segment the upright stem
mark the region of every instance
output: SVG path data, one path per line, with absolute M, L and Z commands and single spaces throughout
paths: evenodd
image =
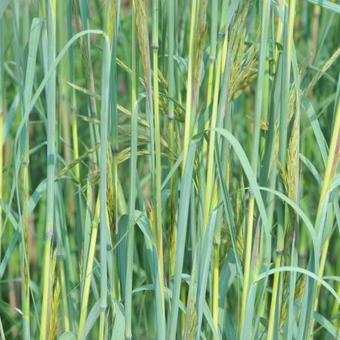
M 328 192 L 333 179 L 336 174 L 337 169 L 340 159 L 339 155 L 340 153 L 340 99 L 337 104 L 336 117 L 331 140 L 328 157 L 325 174 L 324 177 L 317 211 L 316 220 L 316 228 L 319 228 L 319 226 L 326 198 L 329 193 Z M 319 277 L 323 277 L 326 262 L 330 239 L 328 238 L 322 247 L 319 270 Z M 319 299 L 319 294 L 321 285 L 317 283 L 316 291 L 313 292 L 313 296 L 315 296 L 314 303 L 314 311 L 317 311 Z M 314 321 L 312 320 L 309 327 L 307 337 L 313 331 Z
M 208 154 L 207 169 L 207 175 L 205 196 L 204 213 L 204 229 L 209 221 L 209 215 L 211 207 L 212 199 L 213 195 L 214 173 L 214 161 L 215 143 L 216 133 L 214 130 L 216 127 L 218 108 L 218 102 L 220 85 L 221 73 L 221 49 L 219 49 L 218 53 L 216 69 L 216 76 L 214 90 L 213 106 L 210 125 L 209 140 Z
M 158 61 L 158 52 L 159 48 L 158 43 L 158 18 L 159 14 L 158 5 L 158 0 L 153 0 L 153 17 L 152 38 L 153 60 L 153 87 L 154 109 L 154 113 L 155 145 L 155 178 L 156 204 L 156 241 L 158 257 L 158 264 L 160 287 L 162 318 L 165 319 L 164 296 L 164 286 L 163 241 L 162 214 L 162 206 L 161 183 L 162 178 L 161 155 L 160 119 L 159 102 L 159 84 L 158 80 L 159 76 Z M 164 337 L 163 333 L 160 337 Z M 159 339 L 160 335 L 158 335 Z
M 61 86 L 59 94 L 59 114 L 61 118 L 61 127 L 63 142 L 63 154 L 66 164 L 71 164 L 71 146 L 70 123 L 70 103 L 69 99 L 72 89 L 68 86 Z M 73 187 L 72 183 L 69 179 L 66 184 L 66 203 L 68 207 L 67 212 L 67 216 L 72 222 L 75 210 L 74 202 Z M 67 1 L 61 1 L 57 9 L 57 26 L 62 28 L 66 24 L 65 15 L 67 8 Z M 58 72 L 58 79 L 67 79 L 68 73 L 68 59 L 66 58 L 61 61 L 60 66 Z M 58 47 L 63 46 L 67 42 L 68 38 L 67 30 L 61 30 L 58 36 Z
M 215 169 L 214 162 L 216 133 L 215 130 L 217 121 L 218 109 L 218 104 L 220 88 L 221 72 L 222 49 L 219 43 L 219 48 L 216 67 L 216 74 L 213 98 L 212 116 L 211 117 L 209 137 L 206 184 L 205 190 L 204 211 L 204 221 L 202 234 L 204 235 L 206 227 L 209 221 L 210 212 L 211 212 L 212 201 L 217 202 L 218 193 L 216 193 L 214 198 Z M 219 275 L 218 271 L 219 263 L 218 249 L 214 247 L 213 260 L 213 319 L 216 327 L 218 324 L 218 298 L 219 292 L 218 279 Z
M 134 217 L 135 211 L 136 189 L 136 175 L 137 161 L 136 157 L 131 156 L 130 163 L 130 186 L 129 209 L 128 239 L 127 244 L 127 264 L 126 275 L 125 298 L 125 315 L 126 319 L 125 324 L 125 335 L 127 339 L 132 339 L 132 290 L 133 270 L 134 226 L 135 222 Z M 131 107 L 131 155 L 137 154 L 137 121 L 138 117 L 137 96 L 137 78 L 136 71 L 137 73 L 136 50 L 136 36 L 135 13 L 135 7 L 134 5 L 132 10 L 131 33 Z
M 190 32 L 189 45 L 189 55 L 188 70 L 187 87 L 186 85 L 187 93 L 186 99 L 185 118 L 185 129 L 184 134 L 183 155 L 183 162 L 182 171 L 184 171 L 190 141 L 191 135 L 192 124 L 191 120 L 192 116 L 193 92 L 193 72 L 194 50 L 194 40 L 196 24 L 197 0 L 192 0 L 191 15 Z
M 100 123 L 100 162 L 99 166 L 100 174 L 100 183 L 99 187 L 100 197 L 100 266 L 101 270 L 100 285 L 100 315 L 99 336 L 102 340 L 104 338 L 105 324 L 105 314 L 107 306 L 107 295 L 108 291 L 107 280 L 107 243 L 108 245 L 107 234 L 108 227 L 107 220 L 107 163 L 108 141 L 108 122 L 109 100 L 109 91 L 110 69 L 111 62 L 110 51 L 110 45 L 108 39 L 104 38 L 102 70 L 102 97 Z
M 3 24 L 3 20 L 0 16 L 0 200 L 3 200 L 3 142 L 3 129 L 5 109 L 5 97 L 4 76 L 4 39 Z M 2 247 L 2 207 L 0 204 L 0 261 L 2 261 L 1 253 Z
M 47 84 L 47 163 L 47 199 L 46 222 L 46 236 L 44 251 L 43 276 L 43 289 L 41 313 L 41 322 L 40 339 L 44 340 L 48 337 L 49 322 L 48 317 L 50 308 L 52 283 L 51 280 L 51 250 L 54 225 L 54 202 L 55 184 L 54 179 L 55 175 L 56 147 L 55 134 L 56 130 L 55 126 L 56 122 L 56 73 L 54 68 Z M 48 65 L 54 64 L 56 49 L 55 31 L 56 17 L 56 0 L 49 0 L 47 6 L 47 20 L 48 46 Z
M 70 100 L 71 100 L 70 115 L 72 140 L 73 160 L 77 160 L 79 157 L 78 127 L 77 118 L 77 113 L 76 109 L 77 105 L 75 91 L 75 89 L 72 89 L 72 94 Z M 68 53 L 68 74 L 70 82 L 74 83 L 74 53 L 73 46 L 70 46 Z M 68 39 L 72 38 L 73 32 L 73 15 L 72 6 L 69 2 L 69 7 L 67 21 Z M 77 185 L 80 183 L 80 165 L 77 161 L 74 168 L 74 174 Z
M 100 204 L 99 199 L 97 199 L 95 208 L 94 217 L 92 225 L 91 237 L 87 260 L 86 264 L 86 268 L 84 280 L 84 286 L 82 296 L 81 304 L 79 325 L 78 332 L 78 340 L 84 339 L 84 333 L 85 325 L 87 314 L 87 309 L 91 282 L 92 278 L 93 264 L 94 263 L 96 244 L 98 231 L 99 217 L 99 206 Z
M 207 97 L 206 108 L 206 114 L 209 118 L 210 108 L 212 101 L 214 85 L 214 81 L 216 65 L 217 43 L 218 18 L 218 0 L 213 0 L 211 3 L 211 12 L 212 12 L 211 16 L 212 18 L 210 39 L 211 39 L 209 54 L 208 69 Z M 208 142 L 205 140 L 203 140 L 203 158 L 207 154 Z M 205 129 L 209 130 L 209 124 L 210 120 L 207 118 L 205 125 Z
M 317 53 L 318 41 L 320 22 L 319 23 L 321 12 L 321 6 L 317 5 L 315 5 L 313 9 L 312 21 L 311 26 L 311 54 L 309 60 L 309 64 L 313 64 L 315 58 Z
M 210 46 L 209 63 L 208 80 L 207 99 L 207 107 L 208 109 L 210 105 L 212 100 L 213 86 L 214 72 L 216 61 L 216 51 L 217 41 L 218 19 L 218 2 L 217 0 L 213 0 L 211 3 L 212 17 L 213 19 L 211 25 L 211 42 Z
M 282 46 L 283 32 L 283 27 L 284 19 L 279 18 L 277 26 L 276 39 L 277 47 L 276 45 L 274 57 L 275 67 L 277 71 L 278 69 L 278 64 L 280 51 L 279 50 L 278 44 L 281 44 Z M 281 15 L 283 16 L 284 14 L 285 3 L 284 5 L 285 0 L 279 0 L 277 5 Z
M 258 169 L 260 133 L 260 126 L 263 98 L 264 78 L 266 66 L 267 45 L 268 35 L 268 29 L 270 9 L 271 1 L 267 0 L 262 0 L 262 13 L 261 32 L 260 51 L 256 95 L 255 106 L 254 129 L 252 149 L 251 166 L 256 177 L 257 175 Z M 244 280 L 242 294 L 241 317 L 240 325 L 242 330 L 244 323 L 250 282 L 251 280 L 251 267 L 250 269 L 252 250 L 253 233 L 254 221 L 254 197 L 251 193 L 248 205 L 248 210 L 246 234 L 246 242 L 244 266 Z
M 175 74 L 174 61 L 175 39 L 175 27 L 174 29 L 175 21 L 175 0 L 173 1 L 168 1 L 168 94 L 170 99 L 168 102 L 168 115 L 169 137 L 170 154 L 169 167 L 173 166 L 172 154 L 175 153 L 175 140 L 174 121 L 175 117 L 173 100 L 175 97 Z M 169 260 L 170 264 L 169 273 L 170 278 L 172 278 L 174 274 L 175 257 L 176 249 L 176 227 L 175 222 L 176 186 L 176 181 L 175 176 L 173 176 L 170 185 L 170 202 L 169 206 L 170 214 L 170 241 Z
M 30 339 L 30 292 L 29 283 L 30 279 L 29 270 L 29 200 L 29 144 L 29 118 L 28 116 L 23 128 L 24 138 L 24 152 L 22 166 L 22 181 L 23 185 L 22 190 L 23 201 L 22 222 L 23 227 L 22 248 L 22 268 L 23 290 L 22 294 L 24 338 Z M 25 82 L 23 96 L 23 111 L 25 115 L 32 93 L 35 70 L 36 57 L 40 35 L 40 24 L 39 19 L 34 19 L 32 26 L 29 43 L 29 57 L 26 68 Z M 39 34 L 35 34 L 35 32 L 39 32 Z
M 279 161 L 282 166 L 284 166 L 286 160 L 287 140 L 287 128 L 289 101 L 290 78 L 291 66 L 291 57 L 293 45 L 293 34 L 296 0 L 291 0 L 289 4 L 288 25 L 285 44 L 286 50 L 284 54 L 284 81 L 283 102 L 281 106 L 282 110 L 280 120 L 280 138 Z M 277 299 L 279 285 L 280 273 L 276 272 L 274 276 L 273 286 L 271 298 L 271 303 L 269 315 L 268 336 L 269 340 L 273 339 L 274 326 L 276 317 Z M 283 235 L 280 235 L 280 228 L 278 228 L 277 245 L 277 254 L 274 267 L 277 268 L 281 265 L 281 254 L 284 244 Z

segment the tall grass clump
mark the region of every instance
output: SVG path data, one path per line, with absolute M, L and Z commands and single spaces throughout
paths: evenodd
M 340 43 L 340 2 L 333 0 L 95 0 L 0 0 L 0 339 L 278 339 L 340 339 L 340 268 L 338 257 L 340 246 Z

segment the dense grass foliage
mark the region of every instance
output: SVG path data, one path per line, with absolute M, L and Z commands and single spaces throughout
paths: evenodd
M 340 3 L 332 0 L 0 0 L 0 339 L 6 339 L 196 339 L 340 339 L 340 199 L 340 174 L 338 168 L 340 153 Z

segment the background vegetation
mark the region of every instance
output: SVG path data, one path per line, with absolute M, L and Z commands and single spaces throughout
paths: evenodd
M 340 210 L 339 206 L 340 106 L 339 55 L 340 5 L 330 0 L 148 0 L 0 0 L 0 317 L 0 338 L 45 339 L 200 339 L 339 339 L 340 265 Z

